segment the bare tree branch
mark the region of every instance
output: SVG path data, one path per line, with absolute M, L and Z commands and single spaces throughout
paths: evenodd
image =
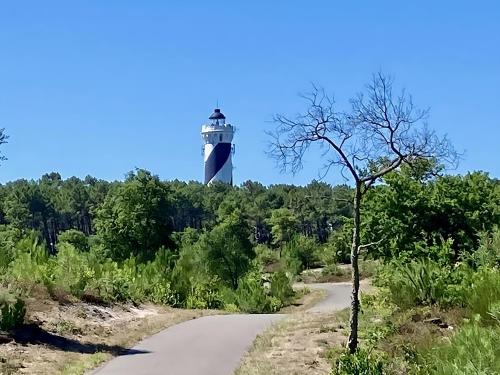
M 359 245 L 358 248 L 358 253 L 359 253 L 364 249 L 381 243 L 384 239 L 383 238 L 377 241 L 366 244 Z

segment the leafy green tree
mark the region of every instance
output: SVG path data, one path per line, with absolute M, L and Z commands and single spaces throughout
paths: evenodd
M 156 251 L 162 246 L 171 247 L 171 243 L 173 203 L 171 199 L 171 192 L 164 184 L 159 181 L 158 177 L 145 170 L 137 170 L 136 173 L 130 173 L 125 182 L 111 190 L 101 207 L 97 211 L 96 223 L 97 233 L 102 239 L 103 243 L 115 259 L 125 259 L 132 255 L 138 256 L 142 259 L 153 259 Z
M 364 235 L 369 242 L 384 235 L 386 239 L 369 250 L 373 255 L 387 259 L 395 257 L 412 258 L 423 256 L 430 257 L 437 261 L 454 262 L 474 251 L 478 247 L 480 231 L 491 231 L 500 220 L 500 185 L 498 181 L 490 178 L 486 173 L 480 172 L 470 173 L 464 176 L 442 176 L 434 177 L 417 174 L 410 168 L 404 167 L 400 171 L 389 174 L 383 180 L 384 184 L 371 191 L 367 197 L 364 211 L 365 219 Z M 447 254 L 428 252 L 446 242 L 451 242 L 451 252 Z
M 303 235 L 294 235 L 284 248 L 283 253 L 288 270 L 289 268 L 293 273 L 298 274 L 305 269 L 311 268 L 318 260 L 316 252 L 318 248 L 318 244 L 314 238 L 309 238 Z
M 268 221 L 268 222 L 271 227 L 271 231 L 274 244 L 282 248 L 283 244 L 291 240 L 296 233 L 297 232 L 298 220 L 297 218 L 291 210 L 286 208 L 280 208 L 272 211 L 271 216 Z
M 206 257 L 207 264 L 212 274 L 217 275 L 225 283 L 233 289 L 237 289 L 239 279 L 246 274 L 250 267 L 251 261 L 255 256 L 252 244 L 249 239 L 251 233 L 248 223 L 240 212 L 236 210 L 222 218 L 218 224 L 209 232 L 203 235 L 200 241 L 200 245 Z

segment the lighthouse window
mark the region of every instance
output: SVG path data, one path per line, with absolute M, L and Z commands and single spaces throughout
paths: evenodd
M 222 142 L 222 135 L 223 134 L 219 135 L 219 141 Z

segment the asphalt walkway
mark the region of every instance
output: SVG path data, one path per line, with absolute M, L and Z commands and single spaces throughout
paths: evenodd
M 92 373 L 96 375 L 225 375 L 231 375 L 238 368 L 240 360 L 258 335 L 272 324 L 285 316 L 278 314 L 235 314 L 233 315 L 222 315 L 208 316 L 184 322 L 166 329 L 144 340 L 130 350 L 128 354 L 117 357 Z M 327 290 L 326 298 L 308 311 L 313 312 L 325 312 L 339 310 L 349 306 L 350 298 L 350 283 L 327 283 L 323 284 L 308 284 L 307 287 Z

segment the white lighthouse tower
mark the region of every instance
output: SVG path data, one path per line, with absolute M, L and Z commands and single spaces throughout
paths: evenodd
M 215 181 L 220 181 L 225 183 L 232 184 L 232 155 L 234 151 L 232 143 L 234 133 L 234 129 L 232 125 L 226 124 L 224 114 L 217 108 L 209 118 L 210 123 L 202 126 L 201 132 L 204 143 L 204 162 L 205 184 L 209 184 Z

